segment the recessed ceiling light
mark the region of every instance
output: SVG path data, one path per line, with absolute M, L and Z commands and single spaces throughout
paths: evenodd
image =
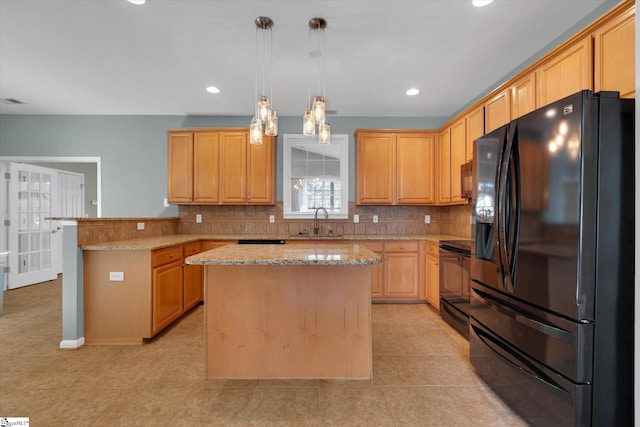
M 213 94 L 216 94 L 220 93 L 220 89 L 214 86 L 210 86 L 206 88 L 206 91 Z
M 473 6 L 478 7 L 482 7 L 492 3 L 493 0 L 472 0 L 472 2 Z
M 415 88 L 411 88 L 406 91 L 406 94 L 410 96 L 414 96 L 420 93 L 420 90 Z
M 145 4 L 146 0 L 127 0 L 128 2 L 133 4 L 136 5 L 141 5 Z

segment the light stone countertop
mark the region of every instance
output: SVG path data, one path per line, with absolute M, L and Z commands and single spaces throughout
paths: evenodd
M 294 245 L 278 244 L 255 244 L 229 245 L 207 251 L 186 258 L 186 264 L 207 265 L 360 265 L 377 264 L 381 263 L 381 257 L 359 244 L 334 244 L 326 245 L 319 244 L 298 244 Z
M 334 242 L 373 241 L 388 241 L 411 240 L 438 242 L 442 240 L 456 240 L 469 239 L 469 237 L 439 234 L 435 235 L 358 235 L 326 236 L 298 235 L 293 236 L 285 235 L 224 235 L 202 234 L 176 234 L 132 239 L 99 243 L 82 246 L 81 249 L 86 250 L 154 250 L 202 240 L 227 241 L 231 244 L 235 244 L 240 239 L 282 239 L 289 243 L 299 241 L 312 241 L 320 243 L 329 241 Z

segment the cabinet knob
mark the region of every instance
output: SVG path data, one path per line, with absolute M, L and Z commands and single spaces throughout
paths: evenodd
M 172 254 L 170 254 L 170 258 L 173 258 L 175 256 Z
M 404 249 L 404 245 L 402 245 L 401 244 L 400 249 Z

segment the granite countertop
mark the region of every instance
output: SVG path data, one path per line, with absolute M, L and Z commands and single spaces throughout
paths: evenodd
M 202 240 L 227 241 L 234 244 L 240 239 L 282 239 L 287 242 L 306 241 L 313 241 L 319 244 L 326 241 L 341 242 L 387 240 L 391 241 L 406 240 L 422 240 L 436 242 L 443 240 L 452 240 L 469 239 L 469 237 L 450 235 L 347 235 L 340 236 L 284 235 L 223 235 L 201 234 L 176 234 L 132 239 L 99 243 L 82 246 L 81 249 L 86 250 L 154 250 Z
M 243 245 L 229 245 L 207 251 L 186 258 L 186 264 L 207 265 L 356 265 L 379 264 L 381 260 L 380 256 L 358 244 L 333 244 L 329 245 L 317 244 L 298 244 L 294 245 L 274 244 L 265 245 L 261 244 L 247 244 Z

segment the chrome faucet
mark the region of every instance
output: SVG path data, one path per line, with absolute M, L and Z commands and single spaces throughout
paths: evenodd
M 314 226 L 314 235 L 317 235 L 319 231 L 320 225 L 319 227 L 318 215 L 318 211 L 323 209 L 324 213 L 324 218 L 328 220 L 329 215 L 327 211 L 324 207 L 320 207 L 315 209 Z

